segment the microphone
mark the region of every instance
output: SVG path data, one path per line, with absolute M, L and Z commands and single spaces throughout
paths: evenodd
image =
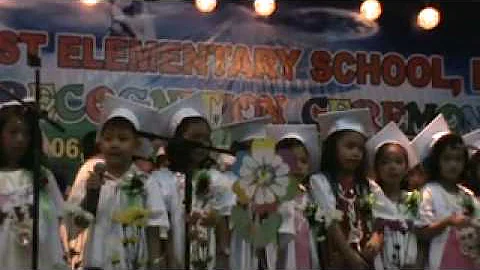
M 87 189 L 87 193 L 83 200 L 81 204 L 83 209 L 87 210 L 89 212 L 95 216 L 96 216 L 99 198 L 100 192 L 100 190 L 97 190 Z M 103 162 L 97 162 L 94 167 L 92 173 L 97 175 L 100 179 L 103 185 L 104 181 L 104 177 L 106 170 L 106 164 Z
M 95 174 L 99 176 L 103 184 L 103 180 L 106 170 L 106 164 L 103 162 L 97 162 L 94 167 L 93 171 Z

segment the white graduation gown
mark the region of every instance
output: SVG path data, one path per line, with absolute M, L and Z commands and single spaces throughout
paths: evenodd
M 4 171 L 0 172 L 0 206 L 2 213 L 7 214 L 0 226 L 0 259 L 1 269 L 31 269 L 31 247 L 24 247 L 19 244 L 16 232 L 15 233 L 17 216 L 14 209 L 16 207 L 21 207 L 28 212 L 28 205 L 32 206 L 33 196 L 32 173 L 25 170 L 17 170 L 13 171 Z M 59 227 L 59 219 L 63 214 L 63 199 L 59 190 L 55 179 L 52 173 L 44 168 L 48 181 L 41 192 L 39 211 L 40 216 L 39 225 L 39 269 L 69 269 L 64 259 L 64 251 L 61 243 Z
M 304 211 L 308 202 L 312 200 L 308 194 L 302 194 L 300 200 L 293 200 L 285 202 L 280 206 L 279 211 L 282 216 L 282 223 L 278 231 L 280 239 L 280 242 L 288 241 L 285 254 L 278 254 L 278 246 L 271 244 L 267 246 L 267 260 L 269 269 L 282 269 L 291 270 L 300 269 L 297 263 L 297 252 L 295 244 L 295 237 L 297 236 L 297 232 L 300 228 L 300 224 L 298 224 L 295 215 L 302 215 L 304 218 Z M 320 269 L 319 261 L 315 239 L 310 229 L 309 232 L 309 247 L 312 269 Z M 284 261 L 284 265 L 280 265 L 278 262 L 278 256 L 285 256 Z
M 330 183 L 327 177 L 323 173 L 319 173 L 311 176 L 310 181 L 311 189 L 311 193 L 313 201 L 317 203 L 318 207 L 318 211 L 324 216 L 326 225 L 325 223 L 326 229 L 330 226 L 333 220 L 340 219 L 339 212 L 336 208 L 336 199 L 334 194 Z
M 378 184 L 373 181 L 370 181 L 371 192 L 375 195 L 375 203 L 373 207 L 373 218 L 397 222 L 400 222 L 405 230 L 405 234 L 398 230 L 393 230 L 388 227 L 383 228 L 384 230 L 384 244 L 382 252 L 375 257 L 374 264 L 376 270 L 391 269 L 399 269 L 397 265 L 392 261 L 393 256 L 399 257 L 400 266 L 410 265 L 411 266 L 415 264 L 417 259 L 417 239 L 415 234 L 412 230 L 408 228 L 408 222 L 413 222 L 413 217 L 409 216 L 405 205 L 404 204 L 391 201 L 384 193 Z M 393 246 L 398 244 L 400 249 L 396 250 Z
M 122 226 L 112 220 L 113 214 L 120 209 L 124 209 L 127 205 L 121 198 L 120 185 L 121 181 L 124 177 L 133 173 L 140 174 L 142 173 L 133 163 L 129 169 L 121 178 L 106 181 L 100 190 L 97 212 L 94 222 L 90 227 L 83 260 L 85 267 L 97 267 L 106 270 L 111 270 L 116 269 L 127 270 L 126 259 L 126 254 L 122 244 L 123 233 Z M 147 221 L 147 226 L 152 226 L 159 227 L 163 230 L 168 230 L 169 225 L 166 208 L 158 185 L 157 185 L 150 176 L 144 183 L 145 197 L 144 206 L 151 214 L 151 218 Z M 78 190 L 81 186 L 73 186 L 72 193 L 75 197 L 71 200 L 80 203 L 84 196 L 86 195 L 85 184 L 83 184 L 83 190 Z M 146 249 L 145 230 L 140 231 L 140 252 L 142 259 L 146 261 L 148 254 Z M 119 259 L 119 264 L 113 264 L 114 259 Z
M 183 203 L 184 199 L 185 179 L 185 175 L 181 173 L 176 173 L 164 168 L 153 172 L 152 177 L 160 188 L 164 197 L 165 202 L 170 218 L 173 240 L 175 259 L 178 265 L 182 265 L 184 260 L 184 241 L 185 223 L 184 214 L 185 212 Z M 235 197 L 231 191 L 232 181 L 223 173 L 213 169 L 208 171 L 211 178 L 211 190 L 213 194 L 213 198 L 205 204 L 201 202 L 194 196 L 192 198 L 192 211 L 198 210 L 215 209 L 220 216 L 229 216 L 232 208 L 235 202 Z M 207 231 L 209 242 L 209 252 L 212 260 L 209 264 L 208 269 L 213 269 L 215 265 L 215 241 L 216 241 L 213 228 Z M 193 185 L 194 193 L 195 195 L 195 185 Z
M 446 218 L 455 213 L 462 213 L 464 210 L 459 199 L 458 194 L 454 194 L 447 192 L 439 183 L 431 182 L 426 184 L 422 190 L 422 202 L 420 205 L 419 211 L 420 219 L 415 222 L 416 226 L 425 226 Z M 445 251 L 446 251 L 445 247 L 451 228 L 447 227 L 443 232 L 433 238 L 430 242 L 428 266 L 426 267 L 429 269 L 439 269 Z M 466 188 L 460 185 L 458 185 L 460 192 L 472 197 L 476 206 L 479 206 L 472 192 Z

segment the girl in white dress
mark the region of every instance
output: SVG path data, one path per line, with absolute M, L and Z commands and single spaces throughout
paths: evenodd
M 31 269 L 32 243 L 32 232 L 33 174 L 32 170 L 34 145 L 31 136 L 34 124 L 32 115 L 29 111 L 25 111 L 18 102 L 9 102 L 1 105 L 0 114 L 0 133 L 1 137 L 0 146 L 0 262 L 2 269 Z M 63 199 L 57 185 L 56 180 L 49 170 L 42 168 L 39 213 L 39 269 L 67 269 L 67 265 L 64 259 L 64 251 L 60 240 L 59 221 L 63 213 Z
M 463 135 L 463 138 L 465 143 L 469 149 L 470 156 L 468 164 L 468 178 L 465 183 L 466 186 L 473 191 L 475 195 L 478 199 L 480 196 L 480 137 L 480 129 L 477 129 L 467 134 Z
M 276 151 L 290 168 L 291 176 L 296 180 L 297 194 L 292 200 L 287 203 L 286 210 L 292 212 L 282 216 L 288 218 L 285 223 L 290 226 L 283 226 L 286 228 L 279 237 L 280 239 L 285 238 L 290 241 L 280 244 L 277 254 L 277 269 L 319 269 L 320 266 L 317 249 L 319 232 L 320 227 L 319 222 L 315 220 L 314 212 L 310 210 L 314 208 L 315 203 L 312 197 L 311 189 L 308 181 L 311 174 L 317 170 L 319 166 L 319 142 L 317 129 L 316 125 L 267 125 L 267 136 L 276 139 Z
M 169 142 L 166 151 L 169 167 L 158 170 L 152 173 L 152 177 L 161 189 L 167 208 L 171 225 L 170 238 L 167 249 L 170 253 L 168 267 L 173 268 L 179 268 L 184 267 L 185 241 L 185 198 L 186 172 L 192 176 L 192 206 L 191 215 L 188 219 L 191 235 L 190 240 L 190 263 L 192 268 L 201 269 L 226 268 L 228 260 L 228 217 L 233 204 L 231 188 L 232 182 L 221 173 L 213 169 L 214 162 L 210 157 L 209 151 L 198 147 L 183 140 L 187 140 L 205 145 L 211 145 L 210 135 L 211 131 L 208 115 L 208 111 L 201 92 L 196 92 L 189 98 L 180 100 L 162 109 L 157 116 L 157 133 L 177 139 Z M 196 174 L 202 169 L 201 175 Z
M 468 159 L 468 152 L 461 136 L 450 132 L 446 120 L 440 115 L 430 123 L 412 142 L 420 156 L 425 162 L 429 180 L 422 191 L 422 201 L 420 207 L 420 218 L 416 225 L 419 227 L 419 236 L 430 242 L 428 269 L 478 269 L 469 255 L 471 250 L 465 249 L 466 245 L 462 244 L 463 234 L 468 233 L 472 218 L 478 210 L 478 203 L 472 192 L 460 184 L 466 174 L 466 163 Z M 475 242 L 475 233 L 468 237 Z
M 126 270 L 139 269 L 160 269 L 162 265 L 162 255 L 159 249 L 161 236 L 165 234 L 169 226 L 167 214 L 160 190 L 153 180 L 135 166 L 132 157 L 137 149 L 142 149 L 137 131 L 144 131 L 149 132 L 148 125 L 152 120 L 149 116 L 154 115 L 155 111 L 139 104 L 111 96 L 106 96 L 104 104 L 103 120 L 99 130 L 99 144 L 104 160 L 103 171 L 97 167 L 90 174 L 86 180 L 80 179 L 73 187 L 70 196 L 70 201 L 78 204 L 95 216 L 93 223 L 88 226 L 74 222 L 80 229 L 88 227 L 89 231 L 83 258 L 84 269 Z
M 372 211 L 372 206 L 370 202 L 371 193 L 368 181 L 366 177 L 367 163 L 365 147 L 366 140 L 373 134 L 373 126 L 369 109 L 356 109 L 339 112 L 331 112 L 318 115 L 317 120 L 319 125 L 321 139 L 326 139 L 323 143 L 321 167 L 322 173 L 313 174 L 310 180 L 313 198 L 318 205 L 319 214 L 327 232 L 326 239 L 320 251 L 322 266 L 328 269 L 366 269 L 372 267 L 376 251 L 381 244 L 378 238 L 372 237 L 371 233 L 373 228 Z
M 375 259 L 375 270 L 392 269 L 419 268 L 420 266 L 417 245 L 417 240 L 412 222 L 417 218 L 420 196 L 419 191 L 407 192 L 402 190 L 401 185 L 410 167 L 416 165 L 418 158 L 408 139 L 397 126 L 394 122 L 390 122 L 366 143 L 370 161 L 370 165 L 375 175 L 375 182 L 370 182 L 375 201 L 373 209 L 374 224 L 374 233 L 383 238 L 383 246 Z

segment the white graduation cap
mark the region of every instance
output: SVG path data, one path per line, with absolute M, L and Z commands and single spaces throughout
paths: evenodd
M 97 133 L 97 141 L 101 135 L 104 124 L 111 119 L 119 117 L 128 120 L 138 132 L 142 132 L 154 134 L 155 130 L 156 121 L 158 117 L 158 111 L 155 109 L 136 102 L 118 97 L 106 93 L 103 105 L 103 109 L 99 129 L 100 132 Z M 148 157 L 152 154 L 153 148 L 149 140 L 145 138 L 141 138 L 141 144 L 134 156 L 144 157 Z
M 472 155 L 476 153 L 480 150 L 480 129 L 475 129 L 477 130 L 471 131 L 471 132 L 464 135 L 463 134 L 463 139 L 465 143 L 468 147 L 469 149 L 469 153 Z
M 319 126 L 320 134 L 321 139 L 325 139 L 334 133 L 340 131 L 355 131 L 363 135 L 367 138 L 374 134 L 374 128 L 370 112 L 368 108 L 364 108 L 360 109 L 354 109 L 342 111 L 328 112 L 317 115 L 317 121 Z
M 266 125 L 266 133 L 267 137 L 274 139 L 277 143 L 285 139 L 295 139 L 301 142 L 307 150 L 309 154 L 312 168 L 314 172 L 319 170 L 320 164 L 320 153 L 319 136 L 317 126 L 313 124 L 292 124 L 288 125 Z
M 185 118 L 192 117 L 200 117 L 204 119 L 211 125 L 210 120 L 209 122 L 207 103 L 201 90 L 193 93 L 190 97 L 178 100 L 167 106 L 159 110 L 158 113 L 155 124 L 156 128 L 156 134 L 163 134 L 168 136 L 173 137 L 178 126 Z
M 436 142 L 442 137 L 452 132 L 449 129 L 448 123 L 442 114 L 439 114 L 436 118 L 429 123 L 411 142 L 411 144 L 414 148 L 418 154 L 420 159 L 419 162 L 423 161 L 428 156 L 431 149 Z
M 240 122 L 232 123 L 221 126 L 217 128 L 225 131 L 230 135 L 230 143 L 239 142 L 243 142 L 254 139 L 260 139 L 266 137 L 266 125 L 271 124 L 272 120 L 270 116 L 262 117 L 255 118 Z
M 373 169 L 375 157 L 379 149 L 384 145 L 388 143 L 391 143 L 399 145 L 404 148 L 407 153 L 408 157 L 408 164 L 410 169 L 419 163 L 419 159 L 417 154 L 414 148 L 410 144 L 408 137 L 400 130 L 396 123 L 390 122 L 382 129 L 373 136 L 367 141 L 366 146 L 369 162 L 369 166 Z

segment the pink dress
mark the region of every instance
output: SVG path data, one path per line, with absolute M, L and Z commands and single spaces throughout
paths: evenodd
M 449 251 L 443 253 L 442 261 L 441 262 L 440 269 L 480 269 L 479 267 L 474 265 L 473 261 L 463 254 L 460 249 L 460 243 L 457 236 L 457 230 L 451 227 L 449 234 L 445 247 Z
M 296 265 L 297 269 L 312 269 L 311 247 L 310 244 L 310 227 L 308 221 L 304 215 L 302 211 L 295 211 L 295 224 L 296 228 L 295 245 Z M 302 194 L 296 197 L 297 204 L 301 202 L 304 196 L 309 196 L 306 194 Z

